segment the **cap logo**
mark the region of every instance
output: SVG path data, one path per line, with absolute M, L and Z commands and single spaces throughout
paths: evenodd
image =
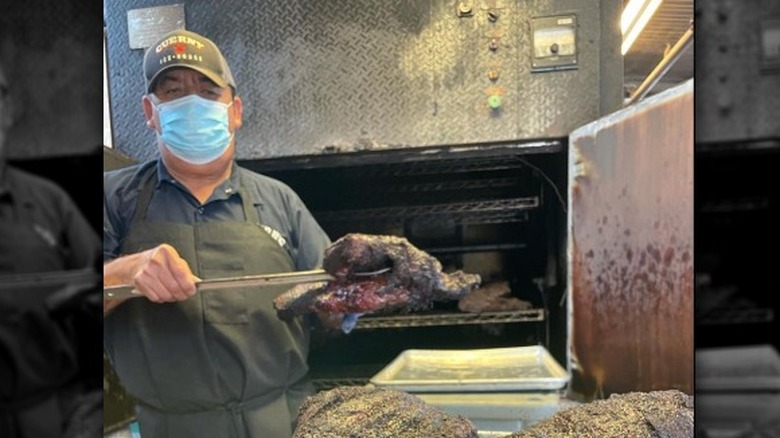
M 227 84 L 235 88 L 234 80 L 225 60 L 216 45 L 209 39 L 183 29 L 180 29 L 162 37 L 157 43 L 151 45 L 144 55 L 144 68 L 148 87 L 150 91 L 160 73 L 170 67 L 176 66 L 195 69 L 213 80 L 218 84 L 223 85 Z
M 200 49 L 204 48 L 204 44 L 197 40 L 193 38 L 186 36 L 180 35 L 176 35 L 178 36 L 173 36 L 163 41 L 156 47 L 155 52 L 159 54 L 163 50 L 170 45 L 173 45 L 178 54 L 181 46 L 182 50 L 187 46 L 184 45 L 190 45 Z
M 159 60 L 159 66 L 175 60 L 186 60 L 198 62 L 203 62 L 203 57 L 200 55 L 190 53 L 186 53 L 187 47 L 190 46 L 200 49 L 205 48 L 204 44 L 197 40 L 186 36 L 174 36 L 165 40 L 158 45 L 154 51 L 158 54 L 169 46 L 173 49 L 174 54 L 162 56 Z

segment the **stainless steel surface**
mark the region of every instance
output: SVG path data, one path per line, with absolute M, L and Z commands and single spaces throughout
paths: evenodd
M 198 291 L 213 290 L 219 290 L 232 288 L 255 287 L 260 287 L 276 285 L 292 285 L 297 284 L 332 280 L 334 277 L 322 270 L 313 270 L 309 271 L 304 271 L 288 273 L 257 275 L 202 280 L 196 284 Z M 134 286 L 130 285 L 120 285 L 118 286 L 110 286 L 104 288 L 104 298 L 110 299 L 123 298 L 130 298 L 143 296 L 135 292 Z
M 479 431 L 493 431 L 503 438 L 515 432 L 525 429 L 538 422 L 545 420 L 562 408 L 561 395 L 558 391 L 503 391 L 501 392 L 470 392 L 448 393 L 415 393 L 428 405 L 437 407 L 452 415 L 459 415 L 468 418 Z
M 562 389 L 569 382 L 569 376 L 543 346 L 518 347 L 460 350 L 406 350 L 371 379 L 371 383 L 377 386 L 412 392 L 475 392 L 498 391 L 521 391 L 530 390 L 537 391 Z

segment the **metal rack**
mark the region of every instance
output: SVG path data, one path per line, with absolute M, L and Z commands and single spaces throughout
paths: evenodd
M 359 319 L 354 330 L 393 329 L 404 328 L 445 326 L 535 322 L 544 322 L 546 312 L 542 309 L 530 309 L 522 311 L 500 312 L 487 312 L 480 314 L 452 313 L 381 316 L 366 316 Z M 371 368 L 370 366 L 339 368 L 333 368 L 312 376 L 312 382 L 318 392 L 344 386 L 363 386 L 369 384 L 372 376 L 379 372 L 384 365 L 380 364 Z
M 408 162 L 400 164 L 386 164 L 356 167 L 347 175 L 351 178 L 363 179 L 367 177 L 378 178 L 389 178 L 427 175 L 446 174 L 452 175 L 480 171 L 492 171 L 518 169 L 525 167 L 527 163 L 526 159 L 518 156 L 511 156 L 507 157 L 483 157 L 464 159 L 421 161 Z
M 774 321 L 774 309 L 765 307 L 746 307 L 744 308 L 717 308 L 710 311 L 699 319 L 698 324 L 703 325 L 723 325 L 746 324 L 755 324 L 770 323 Z
M 560 212 L 554 198 L 546 198 L 551 185 L 555 194 L 563 191 L 564 141 L 542 141 L 529 145 L 480 145 L 382 152 L 338 154 L 249 163 L 251 168 L 283 181 L 297 191 L 324 230 L 334 239 L 349 233 L 387 234 L 403 236 L 420 249 L 438 258 L 445 271 L 456 269 L 477 273 L 484 268 L 485 279 L 509 281 L 516 297 L 533 301 L 533 309 L 475 314 L 460 312 L 454 302 L 442 303 L 425 311 L 408 314 L 363 315 L 348 336 L 319 329 L 313 333 L 310 358 L 311 376 L 316 389 L 323 390 L 341 386 L 364 385 L 401 350 L 434 346 L 445 348 L 476 348 L 486 346 L 515 346 L 519 343 L 550 343 L 549 322 L 553 321 L 545 296 L 540 303 L 531 279 L 545 276 L 548 271 L 553 232 L 563 223 L 557 218 L 547 220 Z M 503 267 L 499 272 L 482 264 L 494 262 Z
M 514 168 L 527 163 L 523 157 L 561 152 L 565 149 L 566 139 L 548 139 L 544 140 L 498 142 L 445 146 L 417 147 L 402 147 L 379 150 L 326 153 L 311 155 L 270 158 L 259 160 L 241 160 L 241 163 L 261 173 L 295 171 L 329 171 L 345 167 L 350 167 L 350 174 L 363 177 L 367 171 L 374 175 L 380 175 L 379 170 L 390 176 L 426 174 L 432 172 L 457 172 L 477 170 L 492 170 L 502 168 Z
M 540 309 L 528 309 L 530 310 L 503 312 L 487 312 L 479 314 L 457 313 L 427 314 L 383 316 L 367 316 L 359 319 L 354 329 L 372 329 L 418 327 L 482 324 L 491 324 L 525 322 L 539 322 L 545 319 L 544 310 Z
M 319 222 L 398 222 L 412 219 L 417 220 L 430 220 L 434 221 L 443 217 L 450 221 L 458 223 L 492 223 L 515 222 L 526 220 L 528 216 L 523 212 L 540 206 L 539 196 L 530 197 L 441 204 L 418 206 L 401 206 L 369 209 L 317 212 Z
M 449 191 L 456 191 L 482 189 L 495 189 L 499 188 L 512 187 L 518 184 L 518 177 L 500 177 L 496 178 L 485 178 L 477 180 L 458 180 L 410 183 L 398 183 L 391 185 L 376 187 L 372 187 L 371 192 L 374 194 L 395 194 L 402 193 L 406 195 L 417 193 L 435 193 Z

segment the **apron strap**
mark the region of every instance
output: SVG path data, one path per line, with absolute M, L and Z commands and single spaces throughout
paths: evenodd
M 140 223 L 144 220 L 149 205 L 157 182 L 157 170 L 153 171 L 145 178 L 141 184 L 140 192 L 136 204 L 136 208 L 131 221 L 131 227 Z
M 288 242 L 283 241 L 281 242 L 274 236 L 273 232 L 274 230 L 267 225 L 262 223 L 259 218 L 258 212 L 253 203 L 251 193 L 248 189 L 244 175 L 239 174 L 239 184 L 240 188 L 239 195 L 241 198 L 246 222 L 257 225 L 260 225 L 263 230 L 271 236 L 288 255 L 292 253 Z M 236 166 L 236 170 L 238 173 L 238 169 Z
M 247 222 L 255 224 L 260 224 L 259 216 L 255 208 L 251 198 L 251 195 L 245 182 L 245 177 L 240 173 L 239 174 L 239 184 L 240 190 L 239 195 L 242 201 L 245 218 Z M 237 165 L 234 169 L 237 172 L 239 172 Z

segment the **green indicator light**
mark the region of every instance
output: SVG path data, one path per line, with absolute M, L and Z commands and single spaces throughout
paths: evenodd
M 488 104 L 492 109 L 496 109 L 500 107 L 501 105 L 501 96 L 499 95 L 490 95 L 488 99 Z

